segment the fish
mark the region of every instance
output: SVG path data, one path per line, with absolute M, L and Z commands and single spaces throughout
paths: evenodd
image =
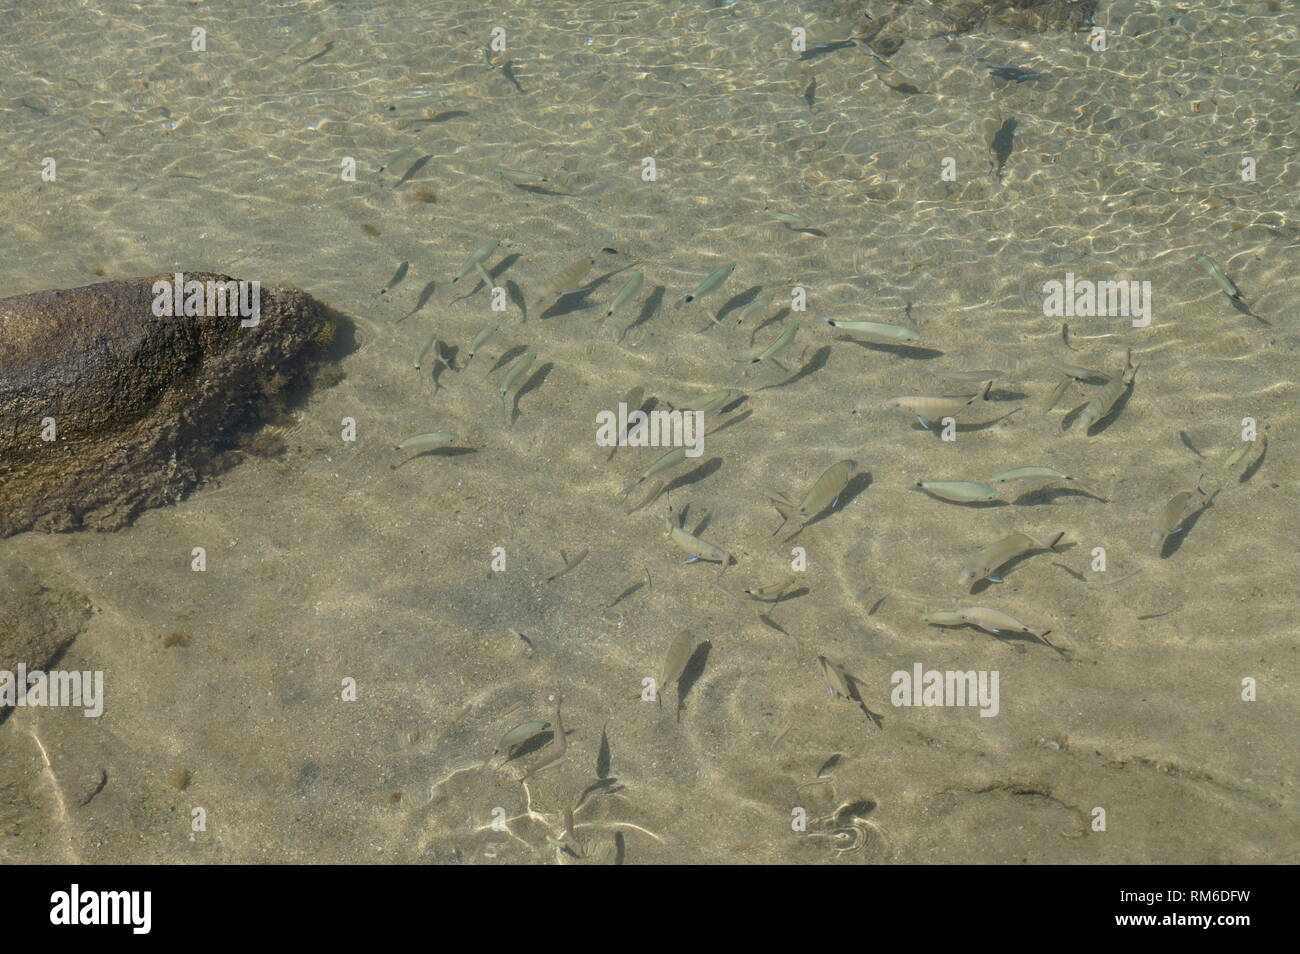
M 1261 435 L 1258 442 L 1252 441 L 1243 441 L 1240 446 L 1227 457 L 1223 465 L 1225 469 L 1230 469 L 1242 460 L 1258 443 L 1261 455 L 1267 446 L 1267 435 Z
M 1228 297 L 1237 301 L 1241 302 L 1241 294 L 1237 287 L 1222 269 L 1215 260 L 1198 251 L 1195 255 L 1196 260 L 1216 282 Z
M 1016 118 L 1009 118 L 1003 122 L 994 135 L 991 141 L 991 150 L 996 161 L 996 177 L 999 182 L 1004 181 L 1004 166 L 1012 151 L 1014 142 L 1014 135 L 1018 124 Z
M 416 160 L 407 170 L 398 181 L 394 184 L 393 188 L 396 188 L 408 181 L 421 170 L 432 159 L 432 155 L 426 155 Z
M 1025 534 L 1017 532 L 1009 535 L 994 543 L 979 550 L 968 562 L 959 575 L 957 582 L 959 586 L 971 585 L 987 578 L 995 582 L 1002 582 L 1002 578 L 994 575 L 999 568 L 1019 556 L 1041 550 L 1055 551 L 1066 535 L 1063 531 L 1041 543 Z
M 764 209 L 765 213 L 771 218 L 793 230 L 810 230 L 814 228 L 810 220 L 804 216 L 776 210 Z
M 776 603 L 796 584 L 798 577 L 794 573 L 784 579 L 775 583 L 747 588 L 743 591 L 746 596 L 756 601 Z
M 1061 472 L 1049 467 L 1037 466 L 1023 466 L 1002 471 L 989 478 L 989 484 L 1002 484 L 1020 480 L 1027 480 L 1044 478 L 1075 481 L 1075 477 Z
M 583 258 L 572 263 L 556 274 L 545 284 L 535 300 L 539 304 L 551 301 L 568 294 L 578 289 L 582 281 L 595 263 L 595 258 Z
M 579 565 L 588 555 L 590 551 L 588 549 L 584 549 L 571 560 L 569 560 L 564 550 L 561 550 L 561 556 L 565 563 L 563 568 L 545 579 L 548 584 L 558 579 Z
M 513 362 L 502 383 L 500 390 L 500 397 L 504 400 L 508 391 L 518 383 L 522 383 L 524 376 L 537 358 L 537 354 L 533 351 L 529 351 Z
M 421 370 L 422 363 L 429 350 L 433 347 L 437 339 L 436 340 L 436 333 L 430 336 L 415 358 L 414 365 L 415 370 Z
M 698 411 L 706 414 L 720 410 L 738 400 L 745 393 L 737 389 L 725 388 L 679 404 L 670 404 L 674 409 L 686 411 Z
M 694 291 L 684 297 L 684 303 L 690 303 L 711 291 L 723 283 L 735 269 L 736 265 L 733 263 L 721 266 L 713 271 L 701 281 Z
M 866 718 L 879 728 L 881 727 L 877 717 L 872 714 L 858 696 L 852 679 L 843 664 L 819 654 L 817 660 L 827 687 L 833 697 L 847 701 L 860 710 Z
M 510 169 L 502 166 L 496 166 L 493 171 L 514 184 L 534 184 L 548 182 L 547 176 L 540 174 L 526 171 Z
M 561 711 L 562 697 L 557 694 L 555 698 L 554 737 L 555 743 L 550 753 L 539 760 L 522 775 L 520 781 L 525 782 L 538 772 L 562 759 L 567 752 L 567 737 L 561 717 Z
M 664 689 L 677 684 L 684 672 L 695 649 L 695 641 L 693 633 L 688 630 L 681 630 L 672 639 L 664 656 L 660 669 L 658 687 Z
M 698 561 L 721 563 L 720 573 L 725 571 L 733 559 L 729 552 L 711 543 L 704 541 L 683 529 L 680 525 L 670 517 L 667 521 L 669 537 L 673 543 L 689 555 L 686 564 Z
M 905 95 L 916 95 L 926 93 L 908 82 L 892 83 L 882 78 L 882 82 L 890 89 Z
M 998 78 L 1012 82 L 1021 82 L 1046 79 L 1052 78 L 1050 74 L 1043 72 L 1033 72 L 1014 67 L 1002 67 L 988 66 L 987 68 L 992 75 Z
M 1110 373 L 1100 370 L 1087 368 L 1067 363 L 1058 362 L 1057 367 L 1072 380 L 1082 382 L 1094 382 L 1105 383 L 1111 378 Z
M 805 495 L 797 507 L 780 495 L 769 494 L 769 499 L 783 517 L 773 536 L 796 514 L 805 520 L 799 530 L 828 507 L 833 509 L 844 489 L 853 478 L 857 465 L 856 461 L 847 458 L 834 464 L 823 473 Z
M 379 166 L 377 171 L 383 171 L 390 166 L 404 158 L 417 148 L 416 144 L 408 144 L 385 160 L 382 165 Z
M 458 118 L 462 118 L 470 115 L 469 111 L 461 110 L 448 110 L 429 117 L 412 119 L 398 127 L 403 129 L 414 127 L 423 124 L 440 124 Z
M 977 401 L 986 400 L 991 387 L 991 380 L 980 393 L 947 397 L 907 396 L 890 399 L 883 405 L 885 409 L 902 409 L 916 416 L 923 426 L 929 427 L 929 420 L 941 420 L 945 418 L 954 418 Z
M 405 277 L 409 269 L 409 262 L 403 261 L 398 267 L 389 282 L 377 294 L 383 295 L 398 285 Z
M 1086 406 L 1075 421 L 1085 433 L 1092 424 L 1106 416 L 1133 382 L 1138 365 L 1133 364 L 1131 360 L 1131 351 L 1126 351 L 1126 366 L 1111 377 L 1108 381 Z
M 331 52 L 335 45 L 335 41 L 327 41 L 321 51 L 299 62 L 297 66 L 305 65 L 321 58 Z
M 445 446 L 455 442 L 458 438 L 457 434 L 449 432 L 432 432 L 412 436 L 405 439 L 393 448 L 398 451 L 413 449 L 420 449 Z
M 629 278 L 616 295 L 605 315 L 606 319 L 610 317 L 620 308 L 638 294 L 643 284 L 643 273 L 635 272 Z
M 630 515 L 643 508 L 657 498 L 667 485 L 667 480 L 660 480 L 652 484 L 646 495 L 641 498 L 634 504 L 629 506 L 625 509 L 625 513 Z
M 913 343 L 919 341 L 921 337 L 919 333 L 912 329 L 901 326 L 867 321 L 846 321 L 831 319 L 826 324 L 838 329 L 851 332 L 873 340 L 885 343 Z
M 466 365 L 499 328 L 499 325 L 494 323 L 486 326 L 479 331 L 471 342 L 467 351 L 467 356 Z
M 485 261 L 500 244 L 500 239 L 492 239 L 484 243 L 474 250 L 452 281 L 452 284 L 474 271 L 476 266 Z
M 654 476 L 680 464 L 686 457 L 686 447 L 680 446 L 671 449 L 660 456 L 638 476 L 636 480 L 625 489 L 619 496 L 624 497 L 633 489 L 641 483 Z
M 493 753 L 507 752 L 511 749 L 537 736 L 551 728 L 551 722 L 540 720 L 532 720 L 519 724 L 504 734 Z
M 1164 507 L 1150 536 L 1150 549 L 1158 549 L 1168 537 L 1179 531 L 1187 521 L 1207 505 L 1209 497 L 1201 488 L 1199 483 L 1192 491 L 1184 491 L 1174 495 Z
M 765 350 L 750 359 L 750 363 L 759 363 L 765 360 L 772 359 L 789 345 L 794 338 L 799 328 L 798 323 L 792 321 L 784 323 L 784 330 Z
M 1053 645 L 1044 638 L 1052 631 L 1046 628 L 1037 629 L 1026 625 L 1008 614 L 992 608 L 975 606 L 977 607 L 960 607 L 954 611 L 941 611 L 924 614 L 921 621 L 931 624 L 943 626 L 972 625 L 996 635 L 1006 632 L 1018 632 L 1032 635 L 1050 647 Z
M 928 482 L 919 482 L 915 485 L 930 494 L 944 500 L 961 503 L 999 501 L 1004 499 L 998 490 L 983 483 L 959 481 L 930 481 Z
M 817 86 L 817 81 L 815 76 L 811 77 L 807 86 L 804 91 L 803 97 L 807 105 L 810 110 L 814 109 Z
M 750 317 L 759 313 L 764 310 L 771 304 L 775 296 L 775 291 L 769 291 L 759 295 L 752 301 L 741 309 L 737 318 L 737 325 L 742 324 Z
M 1061 379 L 1056 387 L 1044 403 L 1043 410 L 1044 413 L 1050 412 L 1059 402 L 1075 379 L 1069 375 L 1065 375 Z

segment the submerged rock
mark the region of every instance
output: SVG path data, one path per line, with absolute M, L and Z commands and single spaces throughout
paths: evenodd
M 226 452 L 260 423 L 313 368 L 312 356 L 332 340 L 336 322 L 325 307 L 297 289 L 268 287 L 207 273 L 186 273 L 179 287 L 173 274 L 101 283 L 73 289 L 41 292 L 0 299 L 0 538 L 26 530 L 118 529 L 144 509 L 176 501 L 203 479 L 239 459 Z

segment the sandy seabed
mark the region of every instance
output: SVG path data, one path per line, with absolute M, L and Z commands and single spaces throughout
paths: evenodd
M 359 345 L 280 433 L 286 445 L 114 534 L 21 535 L 0 542 L 0 558 L 94 607 L 58 667 L 104 672 L 105 711 L 16 708 L 0 726 L 0 860 L 10 862 L 1295 863 L 1296 382 L 1299 229 L 1294 217 L 1300 15 L 1270 2 L 1101 3 L 1108 51 L 1090 50 L 1086 33 L 988 30 L 907 41 L 884 65 L 858 44 L 803 60 L 788 47 L 795 25 L 819 43 L 858 32 L 851 5 L 779 2 L 265 5 L 226 1 L 116 13 L 73 2 L 0 13 L 5 215 L 2 295 L 175 270 L 212 271 L 299 287 L 355 319 Z M 665 401 L 734 386 L 746 394 L 657 501 L 630 516 L 616 496 L 660 451 L 598 448 L 594 417 L 636 386 Z M 1095 317 L 1044 317 L 1041 286 L 1066 277 L 1152 283 L 1152 323 Z M 1051 490 L 987 508 L 943 503 L 915 490 L 917 480 L 983 480 L 1014 465 L 1055 466 L 1096 493 Z M 951 442 L 882 406 L 892 396 L 954 393 L 936 373 L 985 368 L 1003 372 Z M 998 672 L 999 710 L 891 705 L 891 673 L 923 669 Z M 1129 348 L 1140 365 L 1131 392 L 1091 435 L 1061 426 L 1098 388 L 1076 383 L 1053 412 L 1041 410 L 1065 362 L 1115 372 Z M 797 499 L 839 459 L 861 470 L 837 508 L 786 543 L 766 491 Z M 1016 530 L 1041 539 L 1064 530 L 1073 546 L 1020 561 L 1000 584 L 956 585 L 972 552 Z M 1053 645 L 921 622 L 958 601 L 996 607 L 1050 633 Z M 516 775 L 554 750 L 544 734 L 508 765 L 493 749 L 521 721 L 552 720 L 561 695 L 566 757 L 521 785 Z M 1201 479 L 1213 502 L 1158 551 L 1147 540 L 1165 502 Z M 669 507 L 736 558 L 734 565 L 686 564 L 663 532 Z M 641 695 L 680 629 L 697 641 L 680 686 L 656 705 Z M 911 348 L 862 344 L 824 324 L 827 319 L 908 323 L 922 335 Z M 541 309 L 531 299 L 552 274 L 606 247 L 580 291 Z M 450 279 L 486 237 L 503 241 L 486 263 L 509 304 L 497 314 L 480 282 Z M 722 594 L 783 579 L 802 556 L 797 588 L 774 607 Z M 878 726 L 828 689 L 817 656 L 841 663 Z M 1220 262 L 1261 322 L 1238 312 L 1193 258 L 1199 250 Z M 802 324 L 780 367 L 748 361 L 789 319 Z M 1268 448 L 1227 469 L 1245 417 L 1268 429 Z M 395 455 L 403 437 L 446 429 L 459 451 Z M 455 371 L 412 368 L 430 333 L 456 350 Z M 503 365 L 531 349 L 539 358 L 503 408 Z M 991 168 L 991 137 L 1012 117 L 1017 129 L 1001 182 Z M 728 282 L 696 304 L 679 302 L 710 270 L 736 262 Z M 626 312 L 598 321 L 633 270 L 646 287 Z M 816 228 L 796 232 L 765 216 L 765 207 L 804 215 Z M 465 368 L 466 345 L 490 321 L 502 327 Z M 1050 73 L 1044 80 L 998 80 L 990 64 Z M 761 288 L 777 292 L 772 309 L 736 323 Z M 521 189 L 493 167 L 538 172 L 548 181 Z M 488 64 L 482 50 L 496 25 L 508 46 Z M 560 550 L 589 556 L 559 580 Z M 794 285 L 807 290 L 807 312 L 786 310 Z M 192 27 L 207 28 L 207 53 L 189 51 Z M 57 182 L 40 180 L 44 156 L 58 159 Z M 403 260 L 404 281 L 378 295 Z

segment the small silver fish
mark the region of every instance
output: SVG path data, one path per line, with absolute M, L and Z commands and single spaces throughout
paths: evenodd
M 945 500 L 961 503 L 985 502 L 1005 499 L 998 490 L 982 483 L 961 481 L 930 481 L 918 482 L 916 486 L 930 494 Z
M 377 294 L 382 295 L 388 292 L 399 284 L 405 277 L 409 269 L 409 262 L 403 261 L 398 267 L 390 280 Z
M 720 285 L 730 276 L 736 265 L 732 263 L 720 267 L 711 272 L 696 288 L 693 292 L 685 296 L 684 303 L 691 303 Z

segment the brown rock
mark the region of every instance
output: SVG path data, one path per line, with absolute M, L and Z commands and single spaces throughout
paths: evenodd
M 177 501 L 204 477 L 228 466 L 239 456 L 224 453 L 260 422 L 309 370 L 311 354 L 329 343 L 336 325 L 328 310 L 300 290 L 260 287 L 260 319 L 255 327 L 243 327 L 239 316 L 202 315 L 154 316 L 155 282 L 172 282 L 171 274 L 0 298 L 0 538 L 26 530 L 118 529 L 145 508 Z M 231 282 L 227 276 L 186 272 L 185 282 Z M 45 441 L 52 418 L 57 440 Z

